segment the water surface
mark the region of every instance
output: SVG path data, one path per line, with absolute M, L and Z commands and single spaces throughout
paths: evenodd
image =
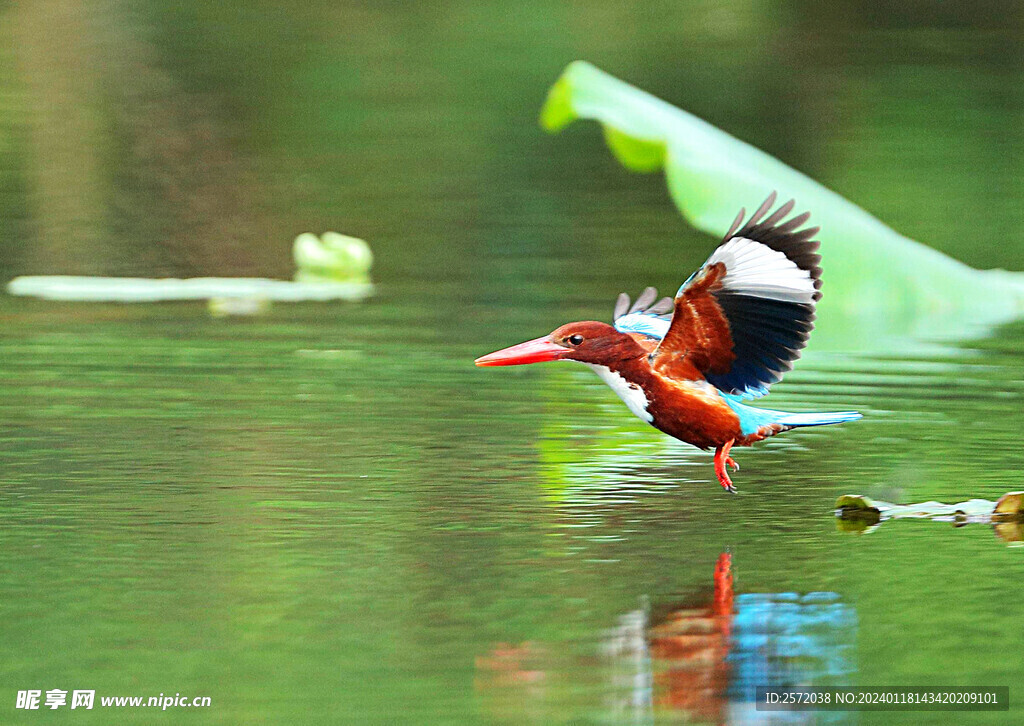
M 13 274 L 289 275 L 294 234 L 332 229 L 366 238 L 375 247 L 378 296 L 363 304 L 278 304 L 266 316 L 215 321 L 198 302 L 133 306 L 55 303 L 0 297 L 0 607 L 4 724 L 39 720 L 13 708 L 17 689 L 94 688 L 103 695 L 209 694 L 210 709 L 161 714 L 168 723 L 551 723 L 746 722 L 745 687 L 758 678 L 844 685 L 1010 685 L 1024 683 L 1019 597 L 1022 554 L 986 526 L 897 521 L 860 536 L 840 531 L 831 510 L 838 495 L 854 492 L 891 502 L 990 500 L 1022 487 L 1024 323 L 937 343 L 915 339 L 879 350 L 861 345 L 881 323 L 851 314 L 832 326 L 769 400 L 777 409 L 861 409 L 863 422 L 788 434 L 739 453 L 738 497 L 715 485 L 710 458 L 639 423 L 587 369 L 567 365 L 475 370 L 472 358 L 576 319 L 608 319 L 616 293 L 653 284 L 670 291 L 703 260 L 715 242 L 683 225 L 656 176 L 627 175 L 608 155 L 593 127 L 546 138 L 533 121 L 547 86 L 569 60 L 582 56 L 778 155 L 915 237 L 979 267 L 1024 268 L 1019 239 L 1021 123 L 1019 25 L 944 14 L 916 17 L 853 10 L 832 14 L 803 3 L 672 4 L 657 8 L 456 3 L 436 10 L 313 3 L 287 14 L 268 5 L 127 2 L 53 21 L 59 37 L 96 31 L 95 42 L 63 45 L 85 65 L 65 86 L 45 56 L 13 38 L 41 21 L 23 6 L 0 4 L 5 36 L 0 113 L 0 272 Z M 81 92 L 84 157 L 63 161 L 53 124 Z M 154 723 L 145 710 L 75 711 L 75 723 Z M 1006 723 L 1007 714 L 901 714 L 901 722 Z M 721 630 L 722 562 L 728 562 L 733 630 Z M 887 714 L 838 714 L 831 721 L 892 723 Z M 685 653 L 671 637 L 701 631 Z

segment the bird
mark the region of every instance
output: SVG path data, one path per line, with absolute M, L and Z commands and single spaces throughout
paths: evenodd
M 805 227 L 810 212 L 789 217 L 796 203 L 792 199 L 773 210 L 778 194 L 773 191 L 748 219 L 742 208 L 720 243 L 703 265 L 680 286 L 674 298 L 658 298 L 656 289 L 648 286 L 633 303 L 625 292 L 617 298 L 611 324 L 597 321 L 581 321 L 564 324 L 547 335 L 476 358 L 476 366 L 505 366 L 564 360 L 586 364 L 620 397 L 632 414 L 668 435 L 704 450 L 714 449 L 714 470 L 719 483 L 728 492 L 737 493 L 727 467 L 740 468 L 730 454 L 733 446 L 748 446 L 791 429 L 849 422 L 863 417 L 856 411 L 796 413 L 759 408 L 745 402 L 765 396 L 799 358 L 813 328 L 821 292 L 820 243 L 814 239 L 820 227 Z

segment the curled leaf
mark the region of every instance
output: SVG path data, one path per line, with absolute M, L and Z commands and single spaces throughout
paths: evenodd
M 697 228 L 717 236 L 724 233 L 740 208 L 756 204 L 775 189 L 782 199 L 795 198 L 799 209 L 812 211 L 812 224 L 819 225 L 825 271 L 825 291 L 816 348 L 831 337 L 849 349 L 864 347 L 878 349 L 911 336 L 919 340 L 956 340 L 1024 314 L 1024 275 L 997 270 L 979 271 L 894 231 L 860 207 L 766 153 L 696 117 L 610 75 L 583 61 L 570 64 L 550 91 L 541 113 L 541 125 L 554 133 L 578 119 L 593 119 L 603 126 L 607 143 L 616 158 L 630 170 L 648 172 L 664 169 L 670 195 L 685 218 Z

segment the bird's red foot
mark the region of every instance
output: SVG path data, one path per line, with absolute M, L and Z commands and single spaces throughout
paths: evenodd
M 736 470 L 740 469 L 738 465 L 729 455 L 729 451 L 733 444 L 733 440 L 731 440 L 716 449 L 714 461 L 716 475 L 722 487 L 727 491 L 731 493 L 736 493 L 737 491 L 728 474 L 727 465 L 731 466 Z

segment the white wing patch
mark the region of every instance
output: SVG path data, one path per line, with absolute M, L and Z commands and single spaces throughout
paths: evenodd
M 664 338 L 670 326 L 670 321 L 653 315 L 642 313 L 631 313 L 622 316 L 615 320 L 614 325 L 619 332 L 642 334 L 660 340 Z
M 632 413 L 642 420 L 649 423 L 653 422 L 653 415 L 646 410 L 649 402 L 642 388 L 637 384 L 629 382 L 619 374 L 605 366 L 587 363 L 604 382 L 615 392 L 626 405 Z
M 726 266 L 726 274 L 722 281 L 723 288 L 730 291 L 755 297 L 786 302 L 812 304 L 816 291 L 815 284 L 810 272 L 799 267 L 783 253 L 772 249 L 765 244 L 741 237 L 734 237 L 715 250 L 705 265 L 721 262 Z

